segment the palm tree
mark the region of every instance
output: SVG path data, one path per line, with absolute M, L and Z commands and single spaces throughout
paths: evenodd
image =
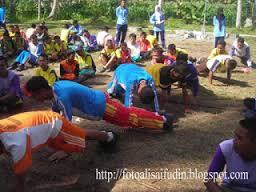
M 241 26 L 241 22 L 242 8 L 242 0 L 238 0 L 237 3 L 237 9 L 236 24 L 236 28 L 240 28 Z

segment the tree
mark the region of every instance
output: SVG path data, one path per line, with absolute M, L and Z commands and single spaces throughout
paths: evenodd
M 41 18 L 41 0 L 38 0 L 38 20 L 42 19 Z
M 163 0 L 159 0 L 158 4 L 161 8 L 163 4 Z
M 238 0 L 237 3 L 237 9 L 236 24 L 236 28 L 240 28 L 241 27 L 241 23 L 242 9 L 242 0 Z
M 58 0 L 53 0 L 52 8 L 50 13 L 48 17 L 49 18 L 51 18 L 55 16 L 56 11 L 58 3 Z

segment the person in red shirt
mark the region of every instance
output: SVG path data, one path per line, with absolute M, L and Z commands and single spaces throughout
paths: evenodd
M 137 43 L 139 44 L 140 50 L 140 54 L 143 59 L 149 59 L 151 53 L 150 52 L 151 47 L 150 42 L 146 39 L 147 35 L 146 32 L 141 32 L 140 37 Z

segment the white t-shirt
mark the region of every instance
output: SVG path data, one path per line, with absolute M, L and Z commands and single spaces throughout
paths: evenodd
M 110 34 L 108 32 L 104 31 L 100 31 L 97 35 L 97 44 L 101 46 L 104 46 L 105 40 L 105 38 Z
M 26 32 L 26 37 L 29 39 L 31 36 L 32 35 L 35 33 L 36 29 L 32 28 L 28 28 Z
M 207 64 L 206 64 L 208 69 L 213 72 L 215 72 L 219 66 L 220 64 L 224 64 L 224 62 L 228 59 L 232 59 L 232 57 L 228 55 L 219 55 L 217 56 L 212 59 L 208 60 Z

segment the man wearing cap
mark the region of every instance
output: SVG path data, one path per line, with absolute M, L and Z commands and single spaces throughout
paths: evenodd
M 39 101 L 49 100 L 53 99 L 53 110 L 62 113 L 62 115 L 70 121 L 72 120 L 72 116 L 75 115 L 87 119 L 98 120 L 102 119 L 114 124 L 124 127 L 140 128 L 159 129 L 171 130 L 173 118 L 167 115 L 163 116 L 157 114 L 140 108 L 132 107 L 127 108 L 118 102 L 111 99 L 108 95 L 103 92 L 98 90 L 94 90 L 87 87 L 71 81 L 56 81 L 51 89 L 46 80 L 42 77 L 33 77 L 24 85 L 24 90 L 26 94 Z

